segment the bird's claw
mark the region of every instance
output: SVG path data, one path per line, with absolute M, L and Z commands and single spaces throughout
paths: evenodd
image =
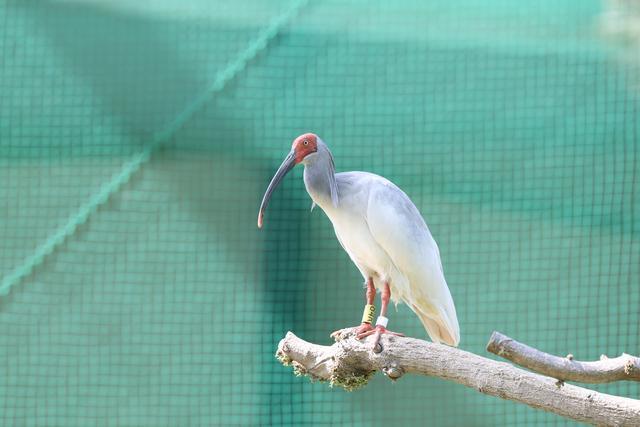
M 405 335 L 401 333 L 388 330 L 384 326 L 380 325 L 373 326 L 367 323 L 362 323 L 361 325 L 355 328 L 348 328 L 335 331 L 331 334 L 331 337 L 338 341 L 345 338 L 345 330 L 348 334 L 347 336 L 355 335 L 356 340 L 361 340 L 372 335 L 374 336 L 372 348 L 374 352 L 379 353 L 382 351 L 382 347 L 380 343 L 380 337 L 384 334 L 388 334 L 394 336 L 404 337 Z
M 360 335 L 370 331 L 374 331 L 374 327 L 368 323 L 363 323 L 357 327 L 353 327 L 341 329 L 335 331 L 330 334 L 330 337 L 336 339 L 343 339 L 349 336 L 354 336 L 358 339 L 360 339 Z
M 364 335 L 366 334 L 370 334 L 374 332 L 375 330 L 373 326 L 371 326 L 371 323 L 362 323 L 355 331 L 357 340 L 361 339 L 369 335 Z
M 373 346 L 374 351 L 379 348 L 378 354 L 381 350 L 381 348 L 379 345 L 380 338 L 382 334 L 387 334 L 395 336 L 404 337 L 404 334 L 387 330 L 386 328 L 378 324 L 375 328 L 370 328 L 372 329 L 356 335 L 356 338 L 360 340 L 369 336 L 374 335 Z
M 378 325 L 374 327 L 376 328 L 370 326 L 370 329 L 356 335 L 357 340 L 358 339 L 362 339 L 374 334 L 382 335 L 383 334 L 390 334 L 390 335 L 403 337 L 406 336 L 402 333 L 391 331 L 380 325 Z

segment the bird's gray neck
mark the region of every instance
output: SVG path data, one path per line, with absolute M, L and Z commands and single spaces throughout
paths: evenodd
M 317 152 L 307 156 L 304 161 L 304 180 L 307 191 L 314 202 L 325 210 L 329 207 L 337 207 L 338 203 L 338 191 L 335 176 L 335 168 L 332 155 L 324 143 L 318 140 L 318 148 Z

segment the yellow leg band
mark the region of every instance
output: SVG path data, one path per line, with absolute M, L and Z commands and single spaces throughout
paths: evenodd
M 364 309 L 362 320 L 362 323 L 366 323 L 370 324 L 373 322 L 374 318 L 375 310 L 375 306 L 373 305 L 367 304 Z

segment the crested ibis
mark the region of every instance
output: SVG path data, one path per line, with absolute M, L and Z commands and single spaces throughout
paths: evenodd
M 336 173 L 333 157 L 326 144 L 315 134 L 307 133 L 295 138 L 290 151 L 273 177 L 263 197 L 258 216 L 258 227 L 262 228 L 264 212 L 275 189 L 289 171 L 297 164 L 304 164 L 304 181 L 306 189 L 314 204 L 320 206 L 332 223 L 339 242 L 364 277 L 366 289 L 366 306 L 361 325 L 356 329 L 356 337 L 360 339 L 375 334 L 374 349 L 378 343 L 381 334 L 403 335 L 386 329 L 388 321 L 386 314 L 389 300 L 406 303 L 420 319 L 432 341 L 457 346 L 459 342 L 459 327 L 454 303 L 445 279 L 438 247 L 419 211 L 406 194 L 390 181 L 378 175 L 365 172 L 348 172 Z M 376 289 L 381 290 L 381 311 L 376 323 L 372 326 Z

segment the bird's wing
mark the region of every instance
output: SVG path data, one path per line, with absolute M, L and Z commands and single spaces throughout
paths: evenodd
M 407 279 L 403 282 L 402 277 L 396 278 L 394 285 L 395 290 L 400 293 L 399 297 L 418 315 L 433 341 L 456 346 L 459 341 L 459 328 L 454 304 L 444 276 L 438 247 L 418 210 L 405 193 L 386 179 L 374 175 L 368 179 L 370 189 L 366 214 L 366 220 L 373 238 L 385 250 L 399 273 Z

